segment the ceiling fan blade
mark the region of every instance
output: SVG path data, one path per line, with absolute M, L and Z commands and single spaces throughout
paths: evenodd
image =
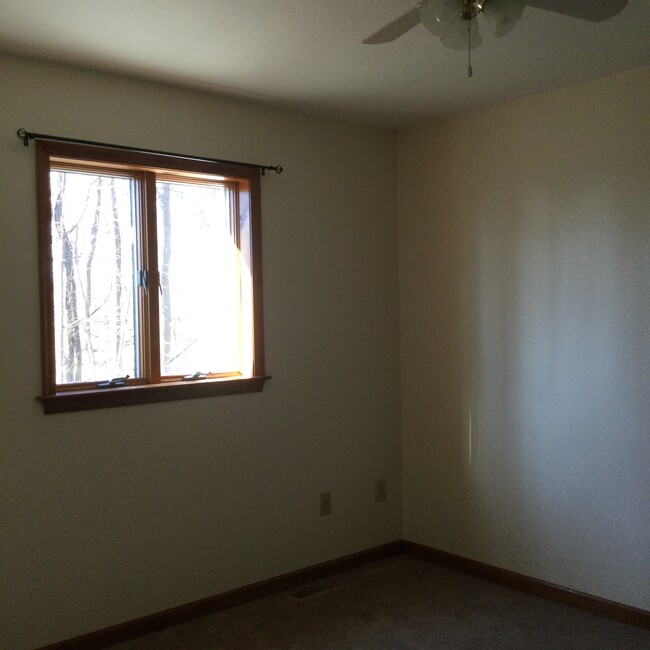
M 391 42 L 404 34 L 420 23 L 420 16 L 419 7 L 417 6 L 408 12 L 387 25 L 362 41 L 365 44 L 379 44 Z
M 565 0 L 526 0 L 527 5 L 533 7 L 566 15 L 594 22 L 601 22 L 610 18 L 620 13 L 627 5 L 627 0 L 572 0 L 570 3 Z
M 482 11 L 488 22 L 492 28 L 496 37 L 502 37 L 511 31 L 522 16 L 526 5 L 526 0 L 491 0 L 485 2 Z

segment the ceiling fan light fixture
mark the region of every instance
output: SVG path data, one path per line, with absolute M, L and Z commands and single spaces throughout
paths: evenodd
M 419 6 L 420 20 L 427 30 L 437 36 L 441 36 L 448 30 L 450 23 L 460 16 L 459 7 L 459 0 L 422 0 Z
M 446 47 L 462 51 L 468 49 L 468 28 L 471 21 L 471 49 L 475 49 L 483 42 L 479 30 L 478 21 L 474 20 L 481 10 L 485 0 L 422 0 L 419 6 L 420 18 L 423 25 L 433 34 L 440 37 L 442 44 Z
M 489 2 L 485 2 L 485 7 L 482 11 L 487 21 L 493 29 L 495 37 L 499 38 L 510 32 L 519 21 L 523 14 L 526 4 L 526 0 L 489 0 Z

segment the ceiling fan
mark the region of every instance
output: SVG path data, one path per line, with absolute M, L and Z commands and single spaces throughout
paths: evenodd
M 456 50 L 474 49 L 482 43 L 477 17 L 482 13 L 490 25 L 496 37 L 501 37 L 510 32 L 522 16 L 525 7 L 529 6 L 593 22 L 602 22 L 620 13 L 627 6 L 627 0 L 432 0 L 421 0 L 414 8 L 363 40 L 364 44 L 379 44 L 392 42 L 421 23 L 434 35 L 440 37 L 442 45 Z M 472 75 L 471 58 L 467 74 Z

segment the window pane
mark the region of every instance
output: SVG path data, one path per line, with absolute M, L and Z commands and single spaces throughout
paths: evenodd
M 159 181 L 157 185 L 158 237 L 158 254 L 161 278 L 160 315 L 161 375 L 185 375 L 197 372 L 208 373 L 234 373 L 240 370 L 240 312 L 239 251 L 237 245 L 237 220 L 232 212 L 233 191 L 226 185 L 218 183 Z
M 52 203 L 52 227 L 53 285 L 56 380 L 57 384 L 100 381 L 124 375 L 137 376 L 135 321 L 135 290 L 134 283 L 135 255 L 133 180 L 125 177 L 54 169 L 50 174 Z

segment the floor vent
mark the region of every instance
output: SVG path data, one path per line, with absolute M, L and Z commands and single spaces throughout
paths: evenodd
M 291 597 L 298 600 L 307 600 L 335 591 L 340 590 L 341 586 L 335 586 L 324 584 L 319 585 L 311 585 L 290 594 Z

